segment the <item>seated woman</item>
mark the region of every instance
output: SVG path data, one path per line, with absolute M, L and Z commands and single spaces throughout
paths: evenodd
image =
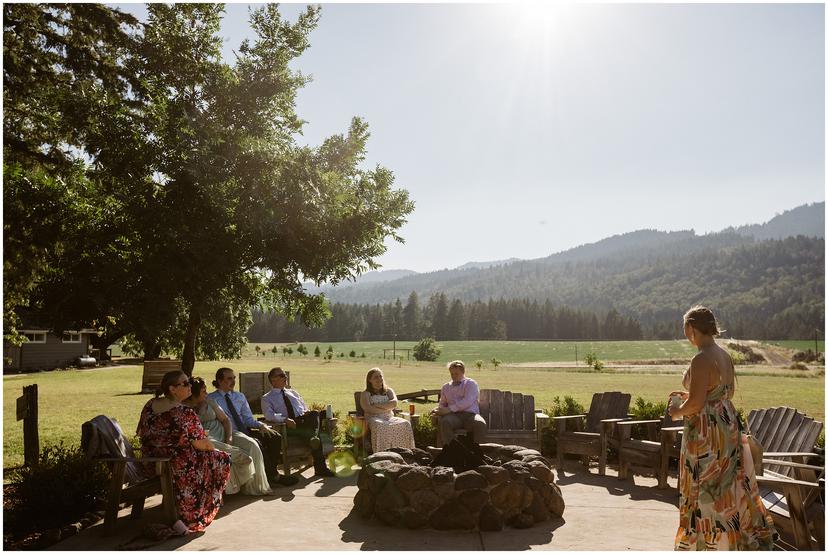
M 222 409 L 207 394 L 206 385 L 202 377 L 191 378 L 191 396 L 183 403 L 195 410 L 210 440 L 216 448 L 231 455 L 231 473 L 225 490 L 226 494 L 234 494 L 240 491 L 248 495 L 264 495 L 272 492 L 267 479 L 262 452 L 255 441 L 242 433 L 232 431 L 229 419 Z
M 190 395 L 190 380 L 184 372 L 176 370 L 165 374 L 154 399 L 148 401 L 142 411 L 136 433 L 140 437 L 142 454 L 149 457 L 169 457 L 179 517 L 190 531 L 202 531 L 213 521 L 222 503 L 222 494 L 230 475 L 230 454 L 216 450 L 209 440 L 198 418 L 193 410 L 180 403 Z
M 371 368 L 366 377 L 366 390 L 360 394 L 360 405 L 363 411 L 371 433 L 371 444 L 373 452 L 378 452 L 395 447 L 402 448 L 415 448 L 413 433 L 410 422 L 402 418 L 394 416 L 393 411 L 397 404 L 396 396 L 393 390 L 385 385 L 383 374 L 379 368 Z

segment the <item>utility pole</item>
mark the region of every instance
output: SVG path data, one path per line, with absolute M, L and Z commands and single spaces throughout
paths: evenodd
M 577 342 L 575 345 L 575 364 L 577 367 L 578 363 L 578 355 Z
M 396 341 L 397 335 L 398 334 L 394 333 L 393 342 L 393 359 L 396 359 Z
M 818 335 L 819 329 L 814 329 L 815 352 L 818 359 L 819 352 L 818 343 Z

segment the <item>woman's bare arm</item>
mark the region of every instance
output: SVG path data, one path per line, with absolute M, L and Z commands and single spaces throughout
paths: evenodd
M 689 371 L 690 379 L 690 384 L 689 393 L 678 409 L 672 408 L 669 411 L 670 415 L 676 417 L 693 415 L 699 412 L 705 403 L 709 385 L 711 381 L 710 376 L 710 369 L 708 361 L 697 355 L 692 359 Z

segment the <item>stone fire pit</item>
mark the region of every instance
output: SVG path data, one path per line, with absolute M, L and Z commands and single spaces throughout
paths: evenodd
M 451 467 L 429 467 L 433 457 L 424 450 L 395 449 L 366 457 L 358 479 L 358 492 L 354 499 L 354 510 L 366 518 L 375 517 L 386 524 L 415 528 L 429 527 L 442 530 L 457 529 L 499 531 L 506 525 L 521 528 L 527 528 L 553 517 L 561 517 L 565 508 L 560 489 L 554 482 L 554 474 L 549 462 L 536 451 L 518 445 L 480 444 L 484 454 L 492 460 L 491 464 L 457 474 Z

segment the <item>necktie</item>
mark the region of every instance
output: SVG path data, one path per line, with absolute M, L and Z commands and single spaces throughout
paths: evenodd
M 243 423 L 236 409 L 231 400 L 229 393 L 226 393 L 224 396 L 228 409 L 237 429 L 241 432 L 246 433 L 247 429 Z
M 296 414 L 288 396 L 287 396 L 284 387 L 281 391 L 287 412 L 287 416 L 289 419 L 296 420 Z

